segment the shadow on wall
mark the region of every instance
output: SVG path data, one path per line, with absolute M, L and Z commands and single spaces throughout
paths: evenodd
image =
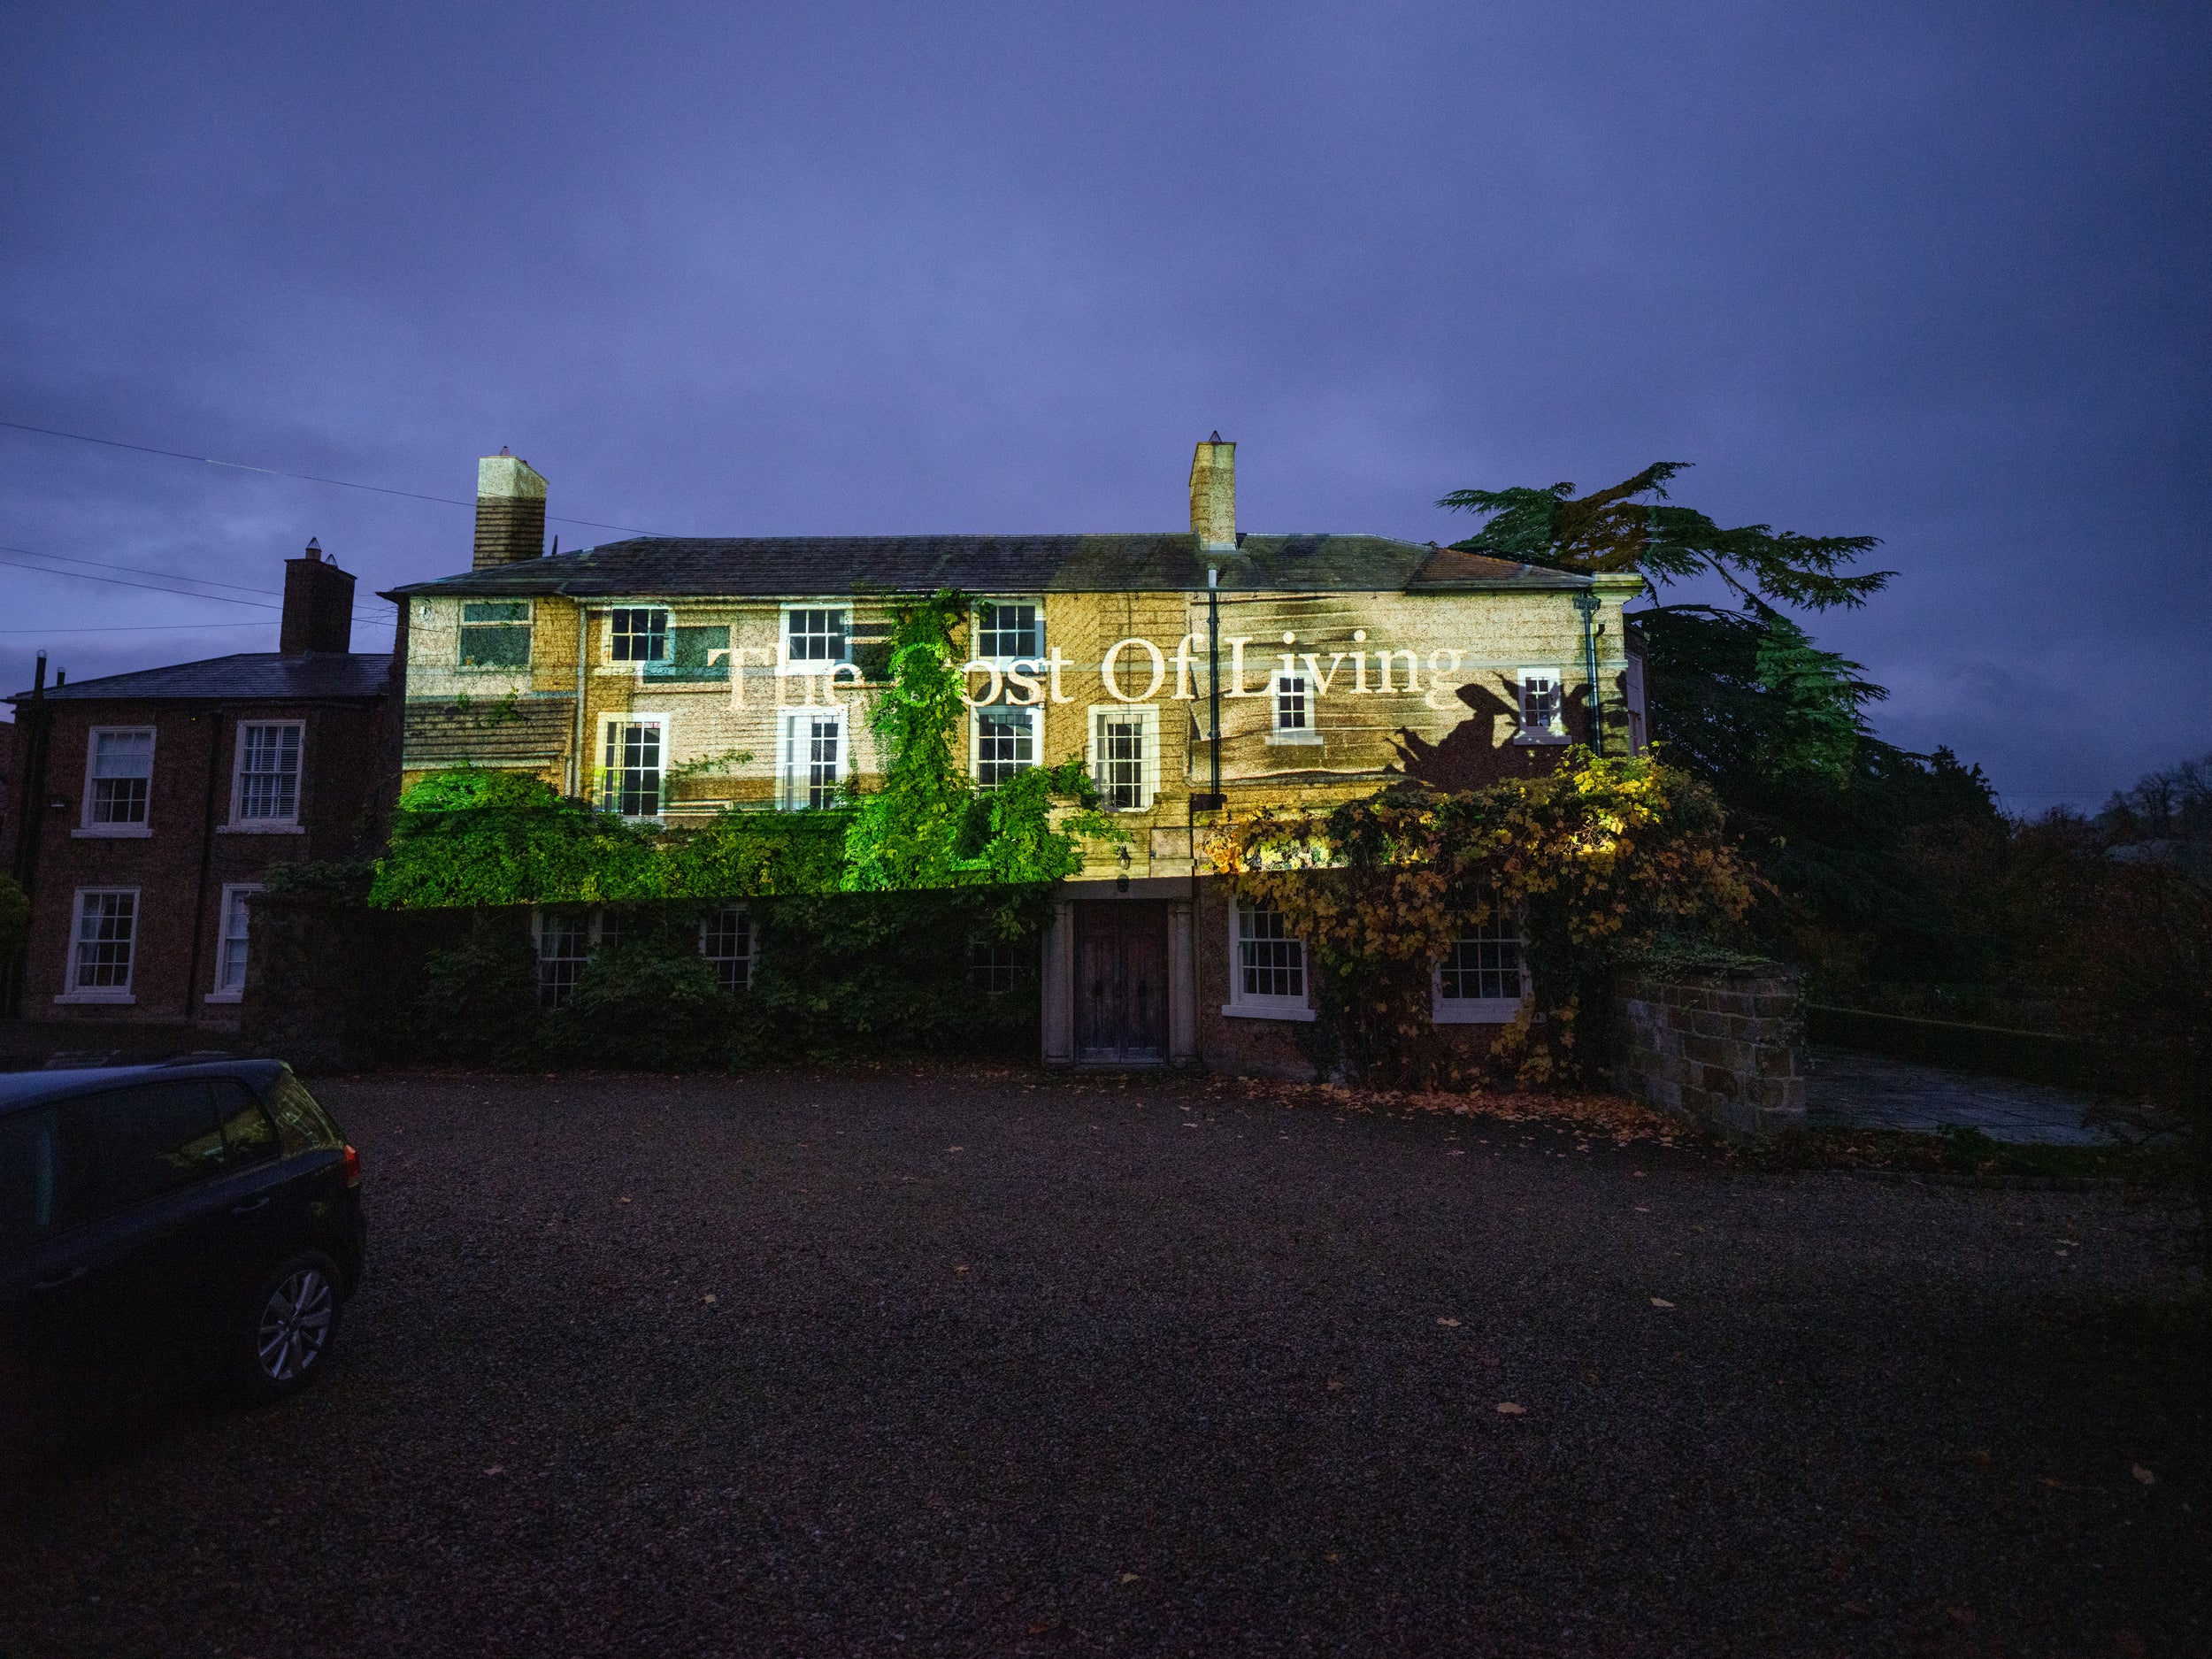
M 1411 780 L 1444 793 L 1457 793 L 1548 772 L 1556 766 L 1569 741 L 1587 741 L 1590 730 L 1587 686 L 1572 686 L 1565 692 L 1562 722 L 1567 737 L 1550 742 L 1522 742 L 1516 738 L 1520 726 L 1519 687 L 1512 675 L 1498 673 L 1493 685 L 1479 681 L 1462 686 L 1455 694 L 1471 712 L 1440 742 L 1431 743 L 1409 728 L 1402 728 L 1395 737 L 1405 774 Z M 1609 751 L 1626 749 L 1625 679 L 1617 675 L 1606 700 L 1605 729 Z

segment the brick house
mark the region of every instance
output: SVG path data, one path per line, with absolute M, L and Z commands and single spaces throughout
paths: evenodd
M 544 557 L 545 478 L 507 453 L 480 462 L 472 568 L 395 590 L 404 680 L 403 779 L 463 764 L 523 769 L 602 809 L 661 823 L 731 810 L 809 811 L 868 787 L 881 766 L 867 718 L 895 596 L 955 588 L 967 595 L 968 763 L 984 788 L 1025 767 L 1079 755 L 1132 838 L 1127 849 L 1097 846 L 1082 876 L 1067 881 L 1041 955 L 1042 1054 L 1048 1064 L 1182 1064 L 1310 1074 L 1297 1028 L 1316 1017 L 1304 946 L 1200 869 L 1209 826 L 1263 805 L 1333 804 L 1400 778 L 1409 752 L 1427 776 L 1456 787 L 1549 770 L 1568 742 L 1598 736 L 1616 752 L 1642 741 L 1641 683 L 1620 616 L 1640 578 L 1575 575 L 1375 535 L 1249 534 L 1237 530 L 1233 446 L 1217 435 L 1196 446 L 1188 482 L 1189 530 L 1154 534 L 634 540 Z M 1518 941 L 1505 930 L 1463 942 L 1436 972 L 1435 1017 L 1441 1026 L 1494 1025 L 1512 1018 L 1523 989 Z M 572 975 L 589 931 L 571 916 L 539 929 L 543 972 Z M 707 955 L 746 949 L 740 910 L 701 928 Z
M 396 777 L 390 693 L 393 656 L 349 651 L 355 580 L 314 547 L 287 563 L 280 648 L 47 687 L 42 654 L 37 687 L 12 696 L 11 870 L 32 896 L 31 927 L 18 1000 L 22 1018 L 89 1025 L 187 1022 L 227 1029 L 235 1025 L 250 942 L 247 895 L 259 890 L 271 866 L 298 860 L 356 858 L 378 846 Z

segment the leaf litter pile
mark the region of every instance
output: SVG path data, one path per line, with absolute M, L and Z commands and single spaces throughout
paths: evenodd
M 1379 1090 L 1331 1084 L 1308 1084 L 1266 1079 L 1210 1079 L 1207 1093 L 1235 1095 L 1249 1101 L 1271 1101 L 1284 1107 L 1382 1114 L 1437 1114 L 1566 1132 L 1581 1141 L 1605 1140 L 1622 1147 L 1640 1143 L 1668 1147 L 1704 1144 L 1705 1137 L 1684 1122 L 1625 1096 L 1608 1093 L 1477 1088 L 1463 1092 Z

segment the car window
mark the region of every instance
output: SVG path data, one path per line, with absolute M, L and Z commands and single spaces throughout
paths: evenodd
M 210 1090 L 202 1079 L 149 1083 L 70 1103 L 70 1129 L 77 1179 L 73 1184 L 73 1219 L 95 1220 L 219 1172 L 224 1164 L 223 1137 Z
M 211 1080 L 219 1116 L 227 1163 L 235 1167 L 276 1155 L 279 1145 L 277 1131 L 255 1095 L 244 1084 L 234 1079 L 219 1079 Z
M 0 1254 L 12 1254 L 30 1248 L 46 1236 L 54 1225 L 57 1187 L 55 1112 L 50 1108 L 14 1113 L 0 1119 Z
M 341 1144 L 341 1139 L 330 1119 L 303 1085 L 288 1069 L 280 1072 L 263 1102 L 276 1122 L 286 1155 Z

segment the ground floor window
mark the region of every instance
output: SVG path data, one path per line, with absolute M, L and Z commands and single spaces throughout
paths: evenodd
M 79 891 L 69 984 L 73 992 L 127 995 L 132 984 L 139 890 L 130 889 L 83 889 Z
M 538 935 L 538 998 L 541 1008 L 552 1009 L 562 1007 L 570 1000 L 583 968 L 592 954 L 591 918 L 586 911 L 540 911 L 535 914 Z
M 747 988 L 751 983 L 755 950 L 753 926 L 742 907 L 730 906 L 709 915 L 700 922 L 699 948 L 701 956 L 714 967 L 722 990 L 733 993 Z
M 263 890 L 258 883 L 226 886 L 222 890 L 220 930 L 217 944 L 218 956 L 213 995 L 227 1001 L 243 995 L 248 959 L 250 911 L 249 896 Z
M 970 941 L 970 973 L 972 983 L 987 995 L 1002 995 L 1014 987 L 1018 973 L 1026 964 L 1027 951 L 1023 942 L 991 937 L 976 937 Z
M 1233 907 L 1231 1000 L 1222 1011 L 1225 1014 L 1310 1020 L 1314 1018 L 1308 998 L 1308 972 L 1304 942 L 1293 934 L 1283 914 L 1273 909 L 1240 902 Z
M 1439 1023 L 1493 1023 L 1513 1019 L 1522 1000 L 1526 982 L 1523 958 L 1524 942 L 1518 920 L 1494 908 L 1490 918 L 1455 941 L 1437 968 L 1434 1015 Z

